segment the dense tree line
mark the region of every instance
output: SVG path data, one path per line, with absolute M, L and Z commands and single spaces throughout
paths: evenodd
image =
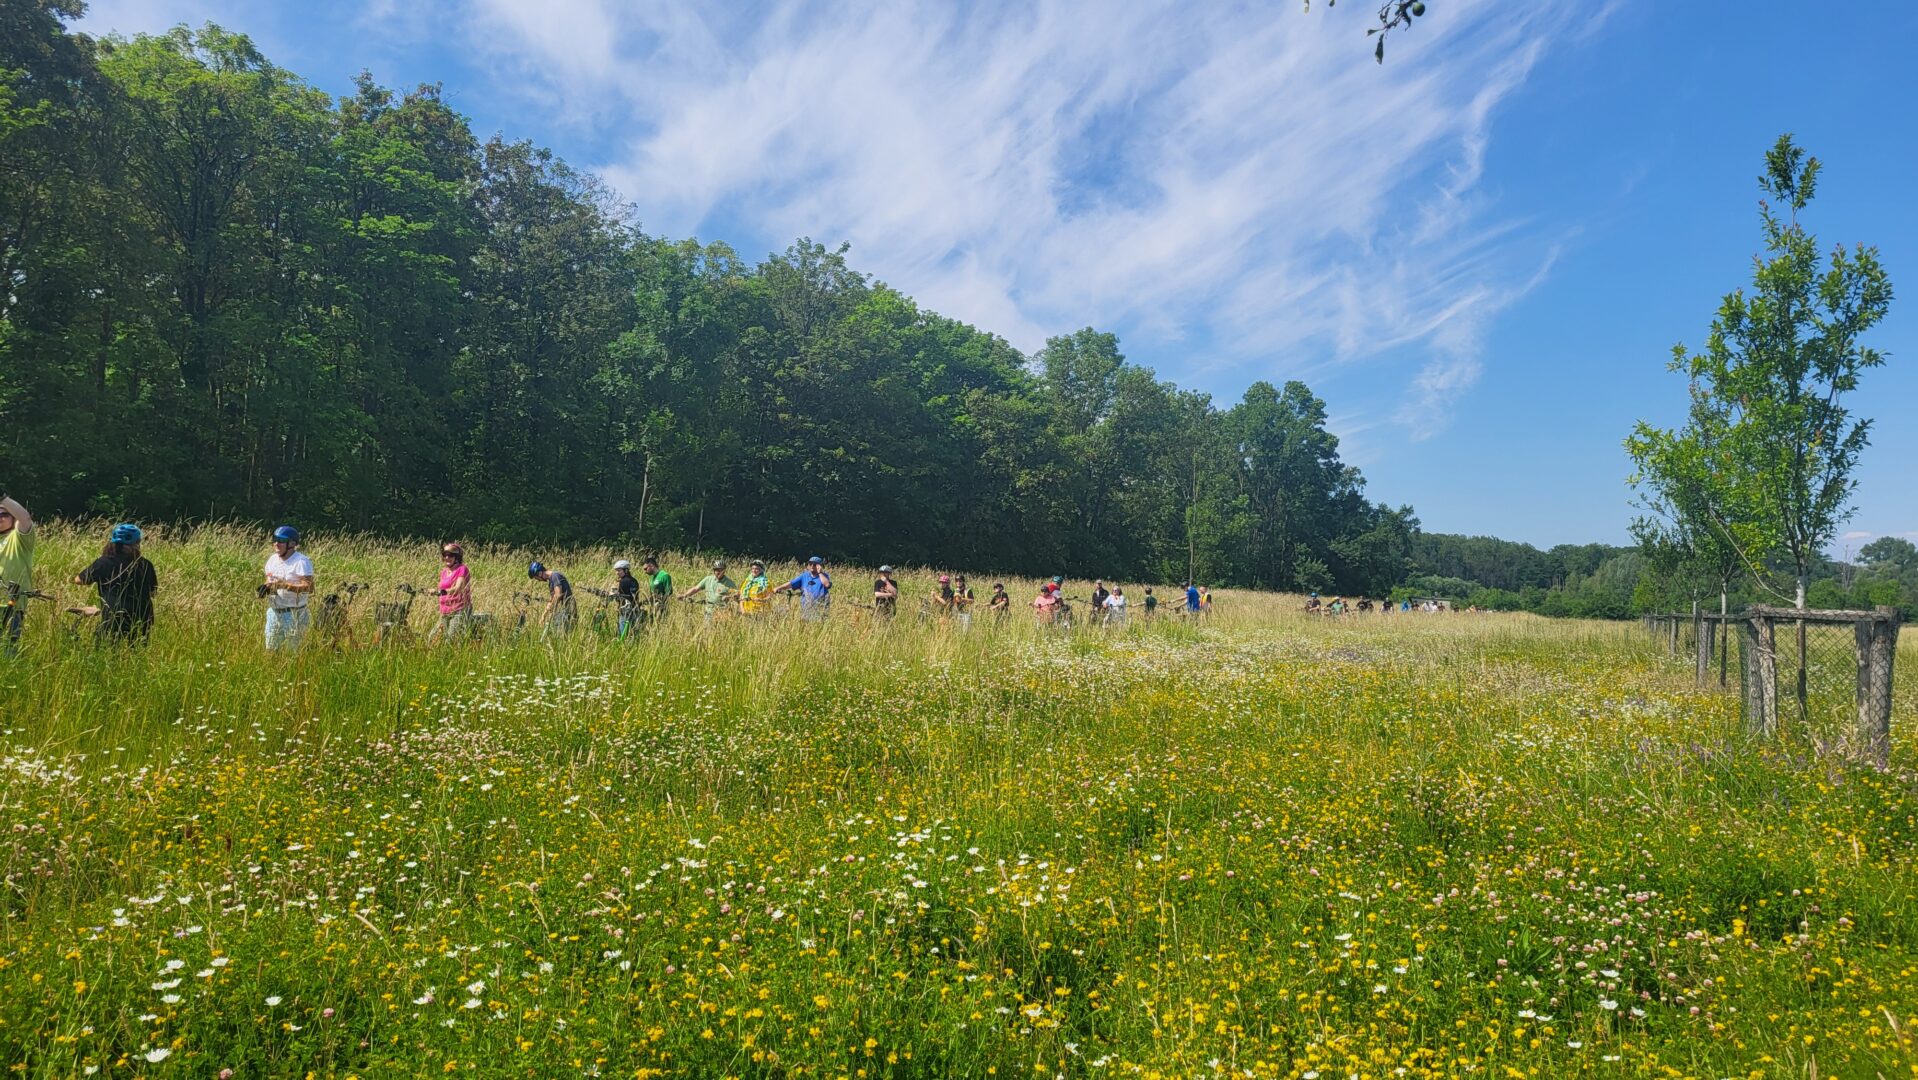
M 527 541 L 618 537 L 650 545 L 1116 576 L 1382 593 L 1405 576 L 1419 529 L 1411 510 L 1372 503 L 1325 426 L 1325 406 L 1302 383 L 1256 383 L 1227 408 L 1126 361 L 1114 336 L 1087 328 L 1025 356 L 999 337 L 932 313 L 809 239 L 755 263 L 726 246 L 648 236 L 604 186 L 529 143 L 479 138 L 431 85 L 400 95 L 362 76 L 353 95 L 335 100 L 271 63 L 245 37 L 216 28 L 100 42 L 65 30 L 77 0 L 0 0 L 0 477 L 37 511 L 161 519 L 231 517 L 411 534 Z

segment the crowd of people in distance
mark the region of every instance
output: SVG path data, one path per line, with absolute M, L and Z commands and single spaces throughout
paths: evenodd
M 627 559 L 613 561 L 610 589 L 585 588 L 617 609 L 614 633 L 622 639 L 666 617 L 674 600 L 696 605 L 708 621 L 733 615 L 749 620 L 771 616 L 778 596 L 796 599 L 799 619 L 818 623 L 832 610 L 834 583 L 822 557 L 813 556 L 792 579 L 774 584 L 763 561 L 751 560 L 743 580 L 732 577 L 726 559 L 713 560 L 710 573 L 680 591 L 654 555 L 645 557 L 637 574 Z M 98 604 L 66 609 L 74 615 L 98 619 L 94 634 L 101 641 L 140 642 L 153 630 L 157 572 L 142 552 L 143 532 L 136 524 L 114 524 L 100 556 L 72 580 L 74 584 L 94 588 Z M 265 605 L 263 640 L 268 652 L 299 649 L 313 627 L 316 569 L 295 526 L 274 527 L 256 595 Z M 27 599 L 53 599 L 33 587 L 35 525 L 26 508 L 9 497 L 0 497 L 0 595 L 6 649 L 13 652 L 21 636 Z M 440 544 L 435 619 L 427 635 L 429 644 L 468 640 L 480 636 L 490 617 L 474 609 L 473 577 L 460 542 Z M 1088 623 L 1124 627 L 1135 608 L 1122 585 L 1095 580 L 1089 598 L 1065 595 L 1063 576 L 1042 583 L 1028 606 L 1039 625 L 1064 628 L 1075 624 L 1074 603 L 1088 604 Z M 540 608 L 536 621 L 542 639 L 568 636 L 580 622 L 575 587 L 567 575 L 535 559 L 527 566 L 527 577 L 541 586 Z M 919 603 L 918 616 L 966 629 L 972 626 L 978 597 L 964 575 L 941 574 Z M 892 566 L 882 565 L 871 587 L 870 602 L 851 602 L 881 621 L 897 618 L 903 593 Z M 1210 589 L 1187 582 L 1174 608 L 1182 617 L 1203 618 L 1213 610 Z M 984 615 L 997 623 L 1009 620 L 1014 601 L 1003 582 L 995 582 L 985 598 Z M 1160 600 L 1147 585 L 1136 610 L 1146 619 L 1159 614 Z M 338 595 L 323 600 L 322 614 L 337 610 Z
M 1391 600 L 1376 601 L 1361 598 L 1354 604 L 1341 597 L 1322 598 L 1318 592 L 1313 591 L 1303 607 L 1307 613 L 1324 616 L 1336 616 L 1352 613 L 1372 613 L 1393 614 L 1395 606 Z M 1460 610 L 1449 601 L 1438 598 L 1405 598 L 1396 605 L 1396 611 L 1400 613 L 1440 613 Z M 1477 607 L 1467 607 L 1466 612 L 1477 612 Z

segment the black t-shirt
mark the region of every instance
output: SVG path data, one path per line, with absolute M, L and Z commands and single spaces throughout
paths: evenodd
M 882 595 L 890 584 L 896 589 L 896 584 L 886 579 L 882 578 L 875 580 L 873 588 L 875 608 L 882 611 L 895 609 L 896 601 L 896 595 Z
M 1091 599 L 1091 604 L 1095 609 L 1103 607 L 1105 600 L 1111 595 L 1108 591 L 1102 587 L 1094 590 Z
M 636 601 L 640 590 L 640 583 L 636 577 L 627 575 L 620 578 L 616 584 L 616 593 L 622 603 L 629 605 Z
M 151 563 L 142 556 L 126 559 L 103 555 L 87 567 L 80 576 L 83 583 L 94 585 L 97 589 L 104 614 L 149 625 L 153 620 L 152 596 L 157 586 L 157 576 Z

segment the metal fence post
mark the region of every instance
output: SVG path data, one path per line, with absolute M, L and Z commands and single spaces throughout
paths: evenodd
M 1705 687 L 1709 682 L 1710 667 L 1714 645 L 1716 626 L 1713 621 L 1701 616 L 1694 616 L 1695 650 L 1696 655 L 1695 668 L 1695 679 L 1698 686 Z

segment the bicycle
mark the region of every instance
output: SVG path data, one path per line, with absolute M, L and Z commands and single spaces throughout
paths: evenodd
M 410 624 L 410 609 L 421 590 L 403 582 L 395 587 L 396 592 L 405 598 L 400 602 L 376 602 L 374 612 L 375 627 L 373 645 L 378 646 L 390 643 L 409 644 L 416 640 L 417 636 Z
M 321 602 L 315 614 L 314 629 L 318 636 L 337 651 L 345 644 L 357 647 L 357 641 L 350 620 L 352 606 L 359 592 L 370 587 L 364 582 L 348 582 L 326 596 Z
M 4 611 L 0 613 L 0 633 L 5 635 L 4 642 L 0 642 L 0 646 L 9 655 L 16 651 L 18 642 L 16 627 L 23 623 L 28 612 L 22 601 L 40 600 L 53 602 L 55 598 L 48 594 L 35 590 L 24 589 L 17 583 L 0 579 L 0 590 L 5 594 Z

